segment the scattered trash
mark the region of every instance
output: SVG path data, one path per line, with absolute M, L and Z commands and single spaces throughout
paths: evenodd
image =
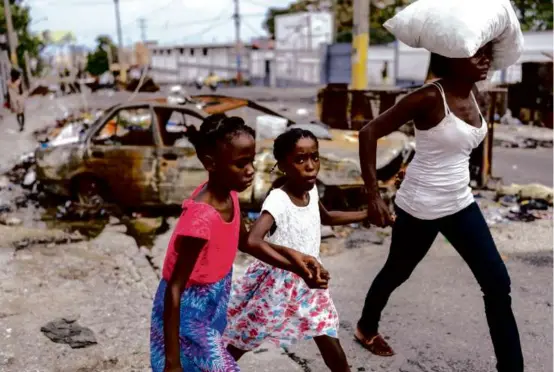
M 520 206 L 520 210 L 524 212 L 526 211 L 535 210 L 540 210 L 544 211 L 548 210 L 548 204 L 543 200 L 536 199 L 533 199 L 529 200 L 525 200 L 521 202 Z
M 33 170 L 30 170 L 25 176 L 22 185 L 26 187 L 31 187 L 36 181 L 36 172 Z
M 22 223 L 21 219 L 12 216 L 12 217 L 5 215 L 0 215 L 0 224 L 8 226 L 17 226 L 22 224 Z
M 5 176 L 0 176 L 0 190 L 8 188 L 10 184 L 10 180 Z
M 500 204 L 504 206 L 512 206 L 517 204 L 518 202 L 518 197 L 515 195 L 504 195 L 499 198 L 499 200 Z
M 501 125 L 495 125 L 493 141 L 493 145 L 514 148 L 527 148 L 531 149 L 539 147 L 552 148 L 553 144 L 553 133 L 552 129 L 546 128 L 536 127 L 528 125 L 522 125 L 520 121 L 511 117 L 511 115 L 507 111 L 507 115 L 501 119 Z
M 80 348 L 84 348 L 98 343 L 92 330 L 88 328 L 77 325 L 76 319 L 71 319 L 61 318 L 50 322 L 41 328 L 41 332 L 52 341 L 56 343 L 68 344 L 72 349 Z
M 516 196 L 520 200 L 527 200 L 532 199 L 541 200 L 545 202 L 551 207 L 553 202 L 554 196 L 554 190 L 551 188 L 544 185 L 538 184 L 521 185 L 515 184 L 511 184 L 513 185 L 499 187 L 497 191 L 497 198 L 507 195 Z
M 62 220 L 86 220 L 103 218 L 107 217 L 107 211 L 103 208 L 103 204 L 86 205 L 75 202 L 69 200 L 62 206 L 58 206 L 56 216 L 57 219 Z
M 518 118 L 514 118 L 510 109 L 507 109 L 505 113 L 500 120 L 500 123 L 503 125 L 523 125 L 523 124 Z

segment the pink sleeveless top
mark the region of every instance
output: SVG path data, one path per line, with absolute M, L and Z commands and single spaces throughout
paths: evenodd
M 208 204 L 194 201 L 197 194 L 201 191 L 205 184 L 201 184 L 193 193 L 191 197 L 183 202 L 181 214 L 169 243 L 163 266 L 162 276 L 166 281 L 170 280 L 177 260 L 178 254 L 175 248 L 175 241 L 178 236 L 186 236 L 203 239 L 207 241 L 199 256 L 189 280 L 187 287 L 214 283 L 224 278 L 231 270 L 238 248 L 241 220 L 240 209 L 237 192 L 231 192 L 234 212 L 232 222 L 225 222 L 218 211 Z

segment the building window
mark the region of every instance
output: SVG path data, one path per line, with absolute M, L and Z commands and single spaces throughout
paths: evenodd
M 203 56 L 207 56 L 208 54 L 208 48 L 203 48 Z
M 181 55 L 185 54 L 184 53 L 184 48 L 180 48 L 180 50 L 179 50 Z
M 193 56 L 194 56 L 194 49 L 191 48 L 190 51 L 190 55 Z

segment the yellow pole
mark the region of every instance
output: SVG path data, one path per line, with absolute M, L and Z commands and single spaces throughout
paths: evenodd
M 354 18 L 352 46 L 353 51 L 351 85 L 351 89 L 356 90 L 365 90 L 367 87 L 367 61 L 369 41 L 369 0 L 354 0 Z
M 350 113 L 351 123 L 350 128 L 356 130 L 361 128 L 367 120 L 365 113 L 372 108 L 366 107 L 366 101 L 364 92 L 367 88 L 368 83 L 367 78 L 367 62 L 369 42 L 369 20 L 370 0 L 354 0 L 354 18 L 352 46 L 352 61 L 351 90 Z

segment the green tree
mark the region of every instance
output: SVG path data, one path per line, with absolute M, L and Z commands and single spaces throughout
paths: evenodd
M 522 31 L 538 31 L 553 30 L 553 3 L 549 0 L 511 0 L 521 24 Z
M 114 44 L 110 37 L 106 35 L 101 35 L 96 38 L 97 46 L 93 52 L 88 55 L 87 60 L 87 65 L 86 70 L 91 74 L 97 76 L 109 70 L 109 65 L 108 50 L 110 50 L 111 54 L 114 58 L 117 56 L 117 48 Z
M 16 50 L 19 66 L 25 70 L 24 52 L 27 51 L 29 55 L 29 58 L 35 58 L 40 62 L 40 52 L 44 49 L 45 44 L 39 35 L 33 34 L 29 31 L 29 26 L 31 22 L 30 12 L 30 8 L 24 5 L 22 0 L 10 0 L 10 7 L 12 15 L 12 19 L 14 30 L 17 35 L 18 46 Z M 4 8 L 3 5 L 3 1 L 0 4 L 0 34 L 7 34 Z M 38 62 L 37 70 L 39 70 L 42 64 Z M 39 74 L 40 71 L 34 71 L 35 74 Z

